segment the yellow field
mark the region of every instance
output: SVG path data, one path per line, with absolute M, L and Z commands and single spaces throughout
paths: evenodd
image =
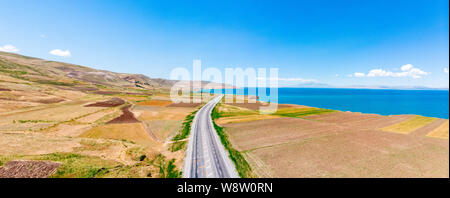
M 243 115 L 239 116 L 227 117 L 220 118 L 217 120 L 216 121 L 217 124 L 221 125 L 225 124 L 243 122 L 247 122 L 259 120 L 263 120 L 270 119 L 279 118 L 279 116 L 276 116 L 263 114 L 261 115 Z
M 399 133 L 404 134 L 408 134 L 426 125 L 431 123 L 436 120 L 438 119 L 436 118 L 426 117 L 420 116 L 416 116 L 408 120 L 392 125 L 381 129 L 382 131 L 389 132 Z
M 166 106 L 172 104 L 172 102 L 171 101 L 157 100 L 150 100 L 146 101 L 138 102 L 135 104 L 139 105 L 146 106 Z
M 317 108 L 311 107 L 293 107 L 289 108 L 282 108 L 277 110 L 277 112 L 273 113 L 276 115 L 288 117 L 305 117 L 305 116 L 321 114 L 328 113 L 336 112 L 337 111 L 326 109 Z
M 131 141 L 153 141 L 149 135 L 145 130 L 141 123 L 127 123 L 125 124 L 113 124 L 98 126 L 91 129 L 81 134 L 80 137 L 95 138 L 113 139 L 120 140 L 124 139 Z
M 137 113 L 139 119 L 147 121 L 152 120 L 184 120 L 185 116 L 196 109 L 189 107 L 157 107 L 151 110 L 138 110 L 137 108 L 132 111 Z
M 449 121 L 446 121 L 446 122 L 428 134 L 426 135 L 429 137 L 441 138 L 445 139 L 449 139 Z

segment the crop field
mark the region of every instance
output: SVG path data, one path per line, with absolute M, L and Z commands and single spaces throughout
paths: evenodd
M 276 115 L 287 117 L 302 117 L 311 115 L 315 115 L 329 113 L 335 112 L 337 111 L 327 109 L 323 109 L 310 107 L 296 108 L 298 107 L 293 107 L 289 108 L 282 108 L 277 110 L 277 111 L 273 114 Z
M 412 118 L 402 122 L 386 127 L 382 129 L 383 131 L 390 132 L 406 134 L 410 133 L 426 125 L 431 123 L 436 120 L 438 119 L 434 118 L 420 116 L 416 116 Z
M 144 100 L 146 101 L 136 102 L 137 105 L 146 106 L 159 106 L 164 107 L 169 105 L 173 103 L 171 101 L 161 100 Z
M 216 120 L 216 123 L 221 125 L 226 124 L 242 122 L 246 122 L 260 120 L 264 120 L 271 119 L 280 118 L 279 116 L 269 115 L 263 114 L 261 115 L 247 115 L 223 117 Z
M 145 130 L 141 123 L 126 123 L 122 124 L 111 124 L 95 127 L 81 134 L 80 137 L 94 138 L 113 139 L 120 140 L 124 139 L 130 141 L 147 141 L 151 142 L 153 141 L 149 135 Z
M 449 121 L 447 120 L 446 122 L 442 124 L 437 128 L 429 133 L 427 136 L 431 137 L 447 139 L 448 141 L 449 137 Z
M 449 145 L 445 133 L 448 139 L 448 120 L 438 120 L 443 124 L 435 127 L 415 127 L 414 134 L 385 133 L 382 129 L 386 127 L 413 120 L 413 123 L 421 122 L 420 126 L 428 124 L 436 119 L 413 119 L 417 117 L 410 115 L 382 116 L 373 114 L 367 114 L 322 110 L 308 107 L 280 109 L 276 114 L 279 118 L 263 119 L 245 119 L 245 117 L 266 116 L 257 114 L 241 115 L 250 111 L 241 108 L 222 104 L 220 110 L 225 110 L 219 113 L 229 116 L 219 118 L 218 123 L 224 127 L 234 148 L 241 152 L 251 166 L 254 173 L 261 177 L 445 177 L 449 177 Z M 429 131 L 418 133 L 418 128 Z M 433 136 L 441 136 L 444 138 L 437 138 Z M 240 120 L 233 123 L 233 119 Z M 226 122 L 227 118 L 231 122 Z

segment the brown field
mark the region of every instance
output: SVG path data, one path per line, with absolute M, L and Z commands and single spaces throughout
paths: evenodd
M 2 167 L 0 167 L 0 178 L 45 178 L 56 172 L 56 169 L 62 164 L 53 162 L 45 161 L 9 161 Z
M 93 93 L 101 95 L 114 95 L 119 94 L 122 92 L 112 91 L 93 91 L 95 92 L 91 92 Z
M 125 103 L 125 101 L 119 98 L 112 98 L 106 101 L 102 101 L 86 105 L 84 106 L 87 107 L 114 107 L 119 106 Z
M 122 114 L 118 117 L 106 123 L 109 124 L 128 123 L 139 123 L 140 121 L 136 119 L 133 113 L 129 110 L 131 106 L 132 105 L 129 105 L 121 108 L 122 112 Z
M 415 116 L 412 115 L 384 116 L 370 114 L 365 114 L 345 112 L 336 112 L 332 113 L 306 116 L 300 119 L 284 117 L 261 120 L 244 120 L 236 123 L 222 122 L 226 129 L 233 147 L 241 151 L 257 175 L 261 177 L 449 177 L 449 145 L 447 139 L 432 138 L 422 135 L 387 133 L 382 131 L 381 128 L 405 121 Z M 218 119 L 218 123 L 225 119 L 238 119 L 243 115 L 237 115 Z

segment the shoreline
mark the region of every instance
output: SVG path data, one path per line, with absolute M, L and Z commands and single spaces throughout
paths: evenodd
M 284 105 L 301 106 L 315 108 L 324 109 L 328 109 L 340 112 L 344 112 L 357 113 L 365 115 L 370 115 L 389 116 L 397 116 L 408 115 L 417 116 L 428 117 L 432 118 L 449 120 L 449 118 L 445 118 L 433 116 L 428 116 L 417 114 L 410 113 L 400 114 L 393 114 L 385 115 L 378 113 L 370 113 L 354 111 L 346 110 L 331 109 L 329 108 L 319 107 L 307 105 L 300 104 L 284 103 L 276 103 L 279 105 Z M 244 100 L 245 102 L 245 97 L 251 96 L 256 97 L 256 101 L 262 103 L 269 103 L 260 99 L 258 96 L 254 95 L 241 95 L 239 96 L 244 96 Z M 222 95 L 226 95 L 228 94 L 224 94 Z M 234 95 L 232 96 L 236 96 L 238 95 Z M 202 93 L 204 93 L 203 91 Z M 243 102 L 242 104 L 244 104 Z

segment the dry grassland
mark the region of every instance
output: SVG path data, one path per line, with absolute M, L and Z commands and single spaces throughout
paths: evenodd
M 81 134 L 80 137 L 94 138 L 113 139 L 120 140 L 125 139 L 125 140 L 138 142 L 139 141 L 146 141 L 153 142 L 153 141 L 142 125 L 142 123 L 127 123 L 123 124 L 111 124 L 99 126 L 93 128 Z
M 144 122 L 149 126 L 149 130 L 160 140 L 167 140 L 171 137 L 178 133 L 182 125 L 183 120 L 150 120 Z
M 195 108 L 189 107 L 154 107 L 148 108 L 140 106 L 136 106 L 133 110 L 136 114 L 139 114 L 138 118 L 141 120 L 145 121 L 152 120 L 184 120 L 185 117 L 191 112 L 195 110 Z

